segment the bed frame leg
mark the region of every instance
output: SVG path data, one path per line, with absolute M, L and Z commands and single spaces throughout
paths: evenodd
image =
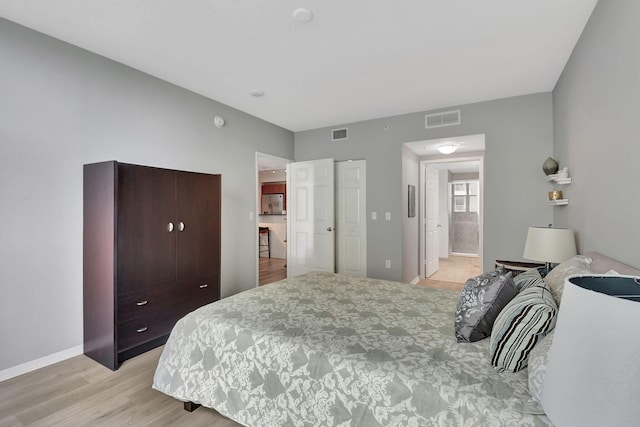
M 184 410 L 189 411 L 187 412 L 192 412 L 194 411 L 202 405 L 191 402 L 184 402 Z

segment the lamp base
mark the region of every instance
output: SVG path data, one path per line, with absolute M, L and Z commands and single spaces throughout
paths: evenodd
M 538 270 L 543 278 L 553 269 L 552 263 L 548 262 L 546 262 L 544 267 L 538 269 Z

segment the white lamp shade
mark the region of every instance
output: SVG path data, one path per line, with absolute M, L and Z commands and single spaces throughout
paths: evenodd
M 640 425 L 640 319 L 640 298 L 635 301 L 619 298 L 584 288 L 585 283 L 594 290 L 593 282 L 599 287 L 604 283 L 613 283 L 612 287 L 607 284 L 601 288 L 623 289 L 612 293 L 617 294 L 633 293 L 640 294 L 640 287 L 630 275 L 617 278 L 587 276 L 567 279 L 565 284 L 542 392 L 542 405 L 547 415 L 556 426 L 614 426 L 619 427 Z
M 523 256 L 526 259 L 537 261 L 553 263 L 560 263 L 568 259 L 577 254 L 574 234 L 573 230 L 561 228 L 541 227 L 530 227 L 528 233 Z

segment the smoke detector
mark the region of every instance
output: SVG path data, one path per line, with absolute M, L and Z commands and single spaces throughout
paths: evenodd
M 307 9 L 303 8 L 299 8 L 293 11 L 293 18 L 298 22 L 302 23 L 306 23 L 310 22 L 313 18 L 313 15 L 311 11 Z

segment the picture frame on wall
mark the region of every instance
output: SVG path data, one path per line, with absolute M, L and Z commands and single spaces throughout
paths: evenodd
M 413 185 L 408 185 L 408 218 L 415 217 L 415 186 Z

